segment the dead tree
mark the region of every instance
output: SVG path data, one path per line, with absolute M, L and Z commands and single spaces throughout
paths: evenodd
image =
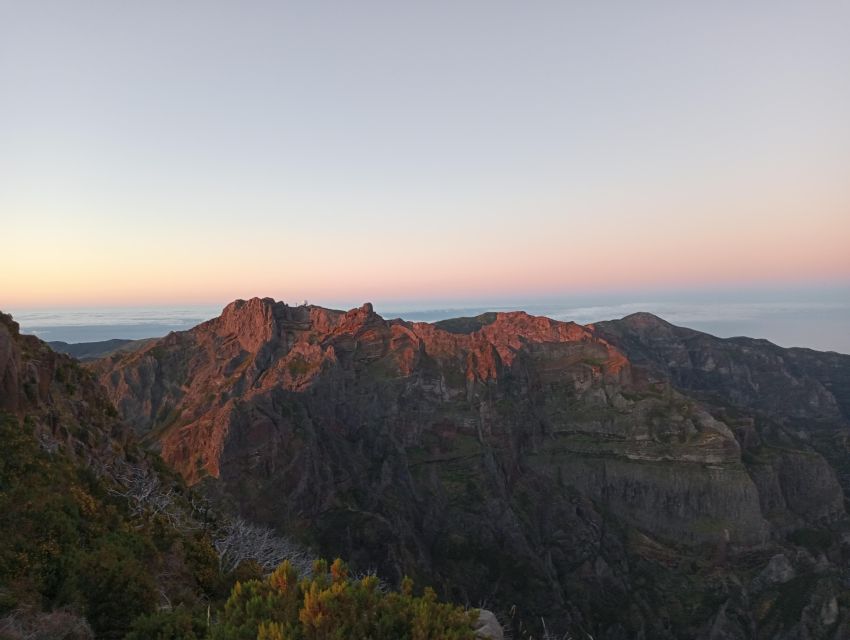
M 197 523 L 189 516 L 178 502 L 176 494 L 173 488 L 164 486 L 158 474 L 153 470 L 141 465 L 127 465 L 119 469 L 115 469 L 113 475 L 118 485 L 109 490 L 111 494 L 125 499 L 129 505 L 131 516 L 139 518 L 146 517 L 162 517 L 174 528 L 180 530 L 189 530 L 197 527 Z
M 309 574 L 312 567 L 312 560 L 309 554 L 297 544 L 275 533 L 273 529 L 252 524 L 241 518 L 236 518 L 227 523 L 214 538 L 213 545 L 219 555 L 220 571 L 225 572 L 231 571 L 244 561 L 254 561 L 266 571 L 271 571 L 287 559 L 301 575 Z

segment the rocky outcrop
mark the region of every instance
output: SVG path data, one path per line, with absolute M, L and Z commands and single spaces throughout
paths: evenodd
M 637 313 L 620 320 L 597 323 L 593 329 L 625 352 L 641 376 L 651 380 L 667 380 L 679 390 L 699 399 L 705 404 L 723 408 L 731 423 L 741 431 L 738 435 L 746 449 L 757 459 L 766 446 L 778 450 L 792 449 L 779 463 L 786 473 L 779 471 L 788 492 L 792 511 L 817 510 L 820 518 L 828 518 L 831 512 L 843 510 L 843 495 L 835 487 L 835 477 L 843 486 L 844 492 L 850 491 L 850 355 L 796 348 L 784 349 L 764 340 L 745 338 L 722 339 L 689 329 L 672 325 L 650 314 Z M 800 449 L 817 454 L 799 456 Z M 749 417 L 749 423 L 741 419 L 743 414 Z
M 504 640 L 504 630 L 493 612 L 485 609 L 480 609 L 478 617 L 474 626 L 476 637 L 486 640 Z
M 286 304 L 266 298 L 232 302 L 219 317 L 186 332 L 174 333 L 130 354 L 117 354 L 91 365 L 121 413 L 187 480 L 225 494 L 247 517 L 274 525 L 364 567 L 372 566 L 391 579 L 408 573 L 438 586 L 445 596 L 464 602 L 490 601 L 502 613 L 514 610 L 516 623 L 539 625 L 541 617 L 558 628 L 609 638 L 737 637 L 728 628 L 755 634 L 761 612 L 751 600 L 748 586 L 772 556 L 799 548 L 800 530 L 815 530 L 833 586 L 841 551 L 836 532 L 845 521 L 844 496 L 833 468 L 775 405 L 790 402 L 789 420 L 812 420 L 821 429 L 842 428 L 842 402 L 816 374 L 775 371 L 787 356 L 733 343 L 715 347 L 711 337 L 693 336 L 654 317 L 641 315 L 616 323 L 585 327 L 515 312 L 431 324 L 382 319 L 368 304 L 347 312 Z M 760 391 L 785 380 L 792 390 L 773 389 L 765 401 Z M 800 560 L 799 576 L 823 570 Z
M 795 577 L 796 573 L 791 563 L 785 555 L 780 553 L 772 557 L 765 567 L 756 578 L 753 583 L 753 588 L 756 591 L 773 586 L 787 583 Z

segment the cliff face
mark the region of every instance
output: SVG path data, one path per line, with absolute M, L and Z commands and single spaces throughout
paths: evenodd
M 232 303 L 214 320 L 91 365 L 127 422 L 192 483 L 206 479 L 240 506 L 246 515 L 312 539 L 325 553 L 341 555 L 390 576 L 413 574 L 441 586 L 448 596 L 475 603 L 486 599 L 505 612 L 516 604 L 524 621 L 540 619 L 601 638 L 736 637 L 711 630 L 736 624 L 804 638 L 803 622 L 772 619 L 780 587 L 746 587 L 773 554 L 790 553 L 793 570 L 809 577 L 804 606 L 837 596 L 835 577 L 841 549 L 835 532 L 846 520 L 843 493 L 832 467 L 800 434 L 777 419 L 782 409 L 763 399 L 753 370 L 779 385 L 788 382 L 771 359 L 736 344 L 693 363 L 692 350 L 678 343 L 674 328 L 661 322 L 645 336 L 633 329 L 634 319 L 588 328 L 513 312 L 432 324 L 381 319 L 368 304 L 347 312 L 254 299 Z M 793 391 L 809 403 L 804 411 L 780 389 L 772 396 L 789 403 L 789 419 L 816 421 L 822 430 L 842 428 L 842 400 L 813 374 Z M 825 530 L 821 561 L 788 538 L 815 527 Z M 844 374 L 813 353 L 805 355 L 840 383 Z M 844 624 L 847 612 L 840 606 L 831 627 Z
M 650 379 L 668 380 L 676 387 L 708 404 L 725 407 L 732 412 L 743 412 L 757 418 L 762 426 L 758 431 L 751 429 L 740 436 L 746 448 L 757 450 L 766 439 L 781 445 L 804 441 L 810 449 L 819 451 L 830 463 L 846 491 L 850 488 L 850 355 L 796 348 L 784 349 L 764 340 L 745 338 L 722 339 L 689 329 L 674 326 L 648 314 L 635 314 L 618 321 L 598 323 L 594 328 L 601 335 L 624 350 Z

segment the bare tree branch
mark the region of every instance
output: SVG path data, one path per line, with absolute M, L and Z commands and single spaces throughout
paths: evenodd
M 113 476 L 119 486 L 109 490 L 111 494 L 124 498 L 128 502 L 132 517 L 152 517 L 161 516 L 173 527 L 179 530 L 184 531 L 198 528 L 197 522 L 178 502 L 173 488 L 164 486 L 156 472 L 149 468 L 138 465 L 128 465 L 120 469 L 113 469 Z
M 256 562 L 266 571 L 271 571 L 286 559 L 303 575 L 309 574 L 312 569 L 312 558 L 301 546 L 275 533 L 273 529 L 252 524 L 241 518 L 235 518 L 225 525 L 214 538 L 213 545 L 219 555 L 220 570 L 224 572 L 232 571 L 243 561 L 252 560 Z

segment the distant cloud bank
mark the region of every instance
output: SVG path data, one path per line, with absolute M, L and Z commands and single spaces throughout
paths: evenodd
M 432 308 L 425 302 L 409 307 L 376 304 L 376 310 L 387 318 L 400 317 L 410 321 L 431 322 L 452 317 L 477 315 L 486 311 L 525 310 L 530 313 L 583 324 L 618 318 L 640 311 L 651 312 L 674 324 L 688 327 L 723 337 L 742 336 L 764 338 L 786 347 L 796 346 L 850 353 L 850 300 L 841 299 L 839 294 L 832 300 L 743 301 L 737 300 L 723 302 L 690 300 L 682 302 L 668 300 L 614 301 L 607 303 L 590 303 L 566 304 L 562 301 L 502 302 L 472 306 L 434 304 Z M 219 314 L 223 305 L 165 307 L 64 309 L 28 311 L 12 311 L 23 330 L 49 341 L 85 342 L 119 338 L 138 339 L 165 335 L 169 332 L 185 330 Z

